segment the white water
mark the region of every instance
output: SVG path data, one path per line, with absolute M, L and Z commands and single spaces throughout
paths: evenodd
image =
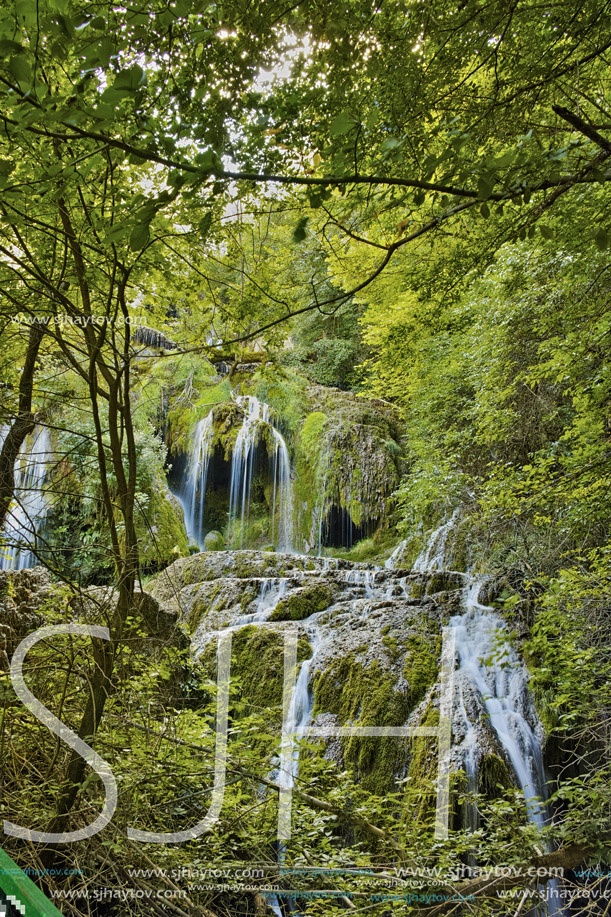
M 237 436 L 232 456 L 230 491 L 229 522 L 240 520 L 239 537 L 239 545 L 242 547 L 245 523 L 248 518 L 255 451 L 261 434 L 261 425 L 267 425 L 270 429 L 274 444 L 273 463 L 273 483 L 271 536 L 274 541 L 277 517 L 277 542 L 278 550 L 286 552 L 292 551 L 292 496 L 290 462 L 287 446 L 282 436 L 270 421 L 270 407 L 253 396 L 237 396 L 236 401 L 245 411 L 244 419 Z
M 256 607 L 254 612 L 242 615 L 236 620 L 236 626 L 243 626 L 248 624 L 259 623 L 266 621 L 279 603 L 285 596 L 287 592 L 287 580 L 284 578 L 278 580 L 270 579 L 266 579 L 262 586 L 256 603 Z
M 479 580 L 466 585 L 463 596 L 464 614 L 451 618 L 450 625 L 454 630 L 459 665 L 457 674 L 458 702 L 456 717 L 461 719 L 465 737 L 462 744 L 465 766 L 470 784 L 474 787 L 478 755 L 478 738 L 482 729 L 470 717 L 470 699 L 475 698 L 477 705 L 483 707 L 485 717 L 495 733 L 512 766 L 518 782 L 524 794 L 529 821 L 542 828 L 547 819 L 544 800 L 546 796 L 541 745 L 535 731 L 536 716 L 528 689 L 528 672 L 507 638 L 505 622 L 489 607 L 479 603 L 478 599 L 483 583 Z
M 435 572 L 444 569 L 446 558 L 446 548 L 448 537 L 454 527 L 459 515 L 459 508 L 456 508 L 451 517 L 436 530 L 431 535 L 424 549 L 414 562 L 412 569 L 416 572 Z
M 229 523 L 238 528 L 237 538 L 240 548 L 243 543 L 245 526 L 249 515 L 254 462 L 263 427 L 268 427 L 272 442 L 271 459 L 273 476 L 270 536 L 279 551 L 292 552 L 292 522 L 293 514 L 290 458 L 285 440 L 270 420 L 270 407 L 253 396 L 237 396 L 234 401 L 244 410 L 244 418 L 236 439 L 232 455 L 229 495 Z M 202 549 L 205 531 L 204 522 L 205 497 L 210 463 L 213 453 L 214 409 L 196 425 L 186 478 L 180 499 L 183 505 L 187 533 Z
M 405 549 L 407 545 L 407 540 L 402 540 L 398 545 L 390 556 L 385 563 L 385 569 L 394 569 L 398 564 L 399 560 Z
M 185 526 L 190 539 L 197 541 L 199 547 L 203 548 L 203 536 L 204 502 L 209 465 L 212 453 L 213 425 L 213 412 L 211 411 L 206 417 L 199 421 L 195 429 L 186 489 L 186 498 L 183 504 L 185 515 Z
M 47 513 L 47 507 L 43 489 L 49 463 L 51 459 L 49 430 L 39 425 L 27 439 L 15 464 L 15 478 L 14 503 L 9 512 L 2 534 L 5 544 L 1 551 L 0 560 L 0 570 L 18 570 L 33 566 L 37 561 L 35 553 L 30 549 L 36 545 L 38 530 Z M 4 441 L 7 431 L 5 426 L 0 432 L 0 442 Z

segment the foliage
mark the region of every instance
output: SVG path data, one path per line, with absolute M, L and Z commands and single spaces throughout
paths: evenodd
M 183 451 L 195 423 L 216 403 L 229 400 L 232 383 L 257 392 L 282 416 L 302 474 L 299 497 L 310 549 L 325 507 L 312 498 L 319 488 L 356 523 L 367 524 L 382 501 L 386 519 L 394 488 L 401 534 L 417 539 L 462 500 L 477 518 L 475 549 L 491 569 L 512 567 L 541 593 L 530 652 L 541 661 L 540 699 L 552 730 L 582 729 L 600 756 L 599 726 L 605 715 L 608 659 L 592 635 L 607 632 L 601 584 L 606 584 L 609 466 L 608 156 L 609 18 L 605 3 L 563 0 L 542 12 L 537 4 L 348 1 L 340 8 L 311 0 L 287 9 L 270 0 L 222 5 L 191 0 L 113 5 L 82 0 L 13 0 L 0 13 L 0 334 L 3 387 L 0 420 L 16 427 L 33 384 L 32 410 L 54 431 L 56 458 L 48 483 L 50 499 L 45 564 L 72 583 L 116 580 L 120 596 L 111 623 L 113 638 L 95 666 L 84 644 L 66 640 L 61 655 L 39 646 L 31 682 L 122 768 L 122 811 L 137 824 L 169 828 L 201 813 L 201 783 L 211 772 L 197 760 L 202 748 L 212 753 L 210 685 L 186 700 L 172 682 L 172 667 L 187 665 L 170 654 L 152 671 L 146 651 L 123 639 L 124 626 L 133 626 L 137 577 L 187 550 L 180 520 L 163 496 L 165 450 L 159 435 Z M 358 861 L 372 863 L 380 852 L 354 826 L 353 810 L 382 825 L 386 843 L 398 832 L 405 855 L 450 866 L 466 851 L 465 840 L 434 849 L 428 836 L 402 821 L 402 796 L 383 803 L 359 784 L 360 772 L 339 774 L 313 750 L 304 774 L 335 807 L 336 827 L 328 810 L 301 810 L 303 829 L 286 855 L 300 863 L 309 848 L 326 863 L 346 864 L 345 839 L 355 840 Z M 13 749 L 2 784 L 24 822 L 81 821 L 100 803 L 99 787 L 43 732 L 27 733 L 24 714 L 8 702 L 1 725 Z M 230 806 L 219 831 L 203 841 L 207 860 L 225 863 L 237 854 L 271 863 L 275 801 L 257 789 L 264 775 L 250 736 L 266 732 L 266 709 L 243 715 L 232 754 L 255 774 L 245 790 L 237 780 L 228 787 Z M 401 407 L 404 430 L 388 415 L 370 438 L 356 435 L 362 416 L 353 405 L 335 425 L 333 394 L 311 393 L 293 366 L 313 380 L 372 394 Z M 494 801 L 479 856 L 486 862 L 512 845 L 515 860 L 532 854 L 535 842 L 508 798 Z M 558 789 L 568 800 L 563 839 L 581 838 L 580 813 L 602 834 L 602 790 L 586 760 L 578 784 Z M 136 855 L 119 833 L 74 852 L 90 881 L 108 869 L 119 884 Z M 416 796 L 407 808 L 417 816 L 431 801 L 429 762 L 420 753 Z M 152 356 L 133 331 L 140 321 L 175 345 Z M 188 909 L 235 906 L 235 899 L 204 891 Z M 365 705 L 389 706 L 392 689 L 374 678 Z M 166 849 L 167 864 L 181 866 L 200 856 L 196 847 Z M 43 329 L 36 368 L 27 361 L 30 326 Z M 249 342 L 261 367 L 254 380 L 239 371 Z M 398 460 L 403 431 L 408 448 L 408 474 Z M 543 641 L 560 633 L 566 642 L 551 653 Z M 362 458 L 375 438 L 379 467 Z M 366 687 L 371 674 L 343 671 Z M 265 80 L 269 68 L 284 68 L 285 77 Z M 334 439 L 327 469 L 321 445 Z M 592 711 L 580 702 L 578 672 Z M 253 513 L 253 537 L 265 534 Z M 220 360 L 229 378 L 215 375 Z

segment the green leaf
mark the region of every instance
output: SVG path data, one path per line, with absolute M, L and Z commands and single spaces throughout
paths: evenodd
M 144 71 L 139 65 L 136 64 L 131 67 L 120 71 L 115 80 L 112 88 L 116 90 L 126 90 L 132 92 L 136 90 L 146 82 L 146 77 Z
M 419 206 L 424 203 L 425 199 L 425 194 L 422 189 L 418 189 L 414 195 L 414 201 L 417 206 Z
M 130 235 L 129 244 L 132 251 L 141 251 L 148 243 L 150 236 L 150 231 L 148 223 L 142 223 L 135 226 Z
M 330 125 L 330 131 L 333 136 L 340 136 L 345 134 L 352 130 L 355 125 L 355 120 L 346 110 L 338 115 Z
M 543 238 L 547 240 L 551 240 L 554 236 L 553 230 L 548 227 L 544 225 L 539 225 L 539 229 L 541 234 Z
M 14 79 L 23 87 L 23 85 L 31 85 L 32 73 L 30 65 L 23 53 L 12 57 L 9 63 L 9 70 Z
M 203 216 L 198 225 L 198 230 L 202 239 L 205 239 L 209 231 L 212 221 L 212 213 L 209 211 Z
M 488 219 L 490 215 L 490 209 L 487 203 L 483 203 L 480 208 L 480 212 L 482 216 L 486 219 Z
M 202 171 L 211 172 L 218 164 L 218 158 L 214 150 L 210 150 L 199 154 L 195 158 L 195 162 Z
M 609 236 L 608 232 L 604 228 L 600 228 L 594 235 L 594 239 L 598 249 L 602 251 L 606 250 L 609 246 Z
M 379 110 L 375 107 L 367 119 L 366 123 L 366 127 L 369 131 L 374 128 L 379 119 Z
M 478 199 L 482 201 L 486 200 L 490 197 L 492 193 L 493 187 L 492 183 L 484 176 L 480 176 L 478 180 Z
M 84 70 L 94 69 L 99 67 L 103 68 L 107 67 L 115 50 L 113 41 L 106 35 L 98 44 L 88 48 L 83 67 Z
M 9 39 L 4 38 L 0 40 L 0 58 L 4 58 L 15 52 L 20 53 L 24 50 L 19 43 Z
M 496 169 L 504 169 L 512 165 L 516 155 L 514 151 L 507 151 L 500 156 L 493 158 L 487 161 L 486 164 L 489 168 Z
M 306 228 L 310 217 L 305 216 L 300 219 L 297 224 L 293 232 L 293 240 L 295 243 L 299 243 L 303 241 L 306 237 Z

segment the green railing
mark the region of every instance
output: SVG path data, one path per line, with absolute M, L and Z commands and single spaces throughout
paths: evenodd
M 13 905 L 13 912 L 24 917 L 62 917 L 61 913 L 39 888 L 8 855 L 0 847 L 0 888 L 8 902 Z M 0 902 L 0 914 L 3 914 L 4 904 Z

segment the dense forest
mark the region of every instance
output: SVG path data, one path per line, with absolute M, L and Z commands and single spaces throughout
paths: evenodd
M 341 1 L 224 0 L 8 0 L 0 11 L 0 807 L 0 915 L 257 917 L 300 915 L 608 915 L 611 904 L 611 271 L 611 4 L 602 0 Z

